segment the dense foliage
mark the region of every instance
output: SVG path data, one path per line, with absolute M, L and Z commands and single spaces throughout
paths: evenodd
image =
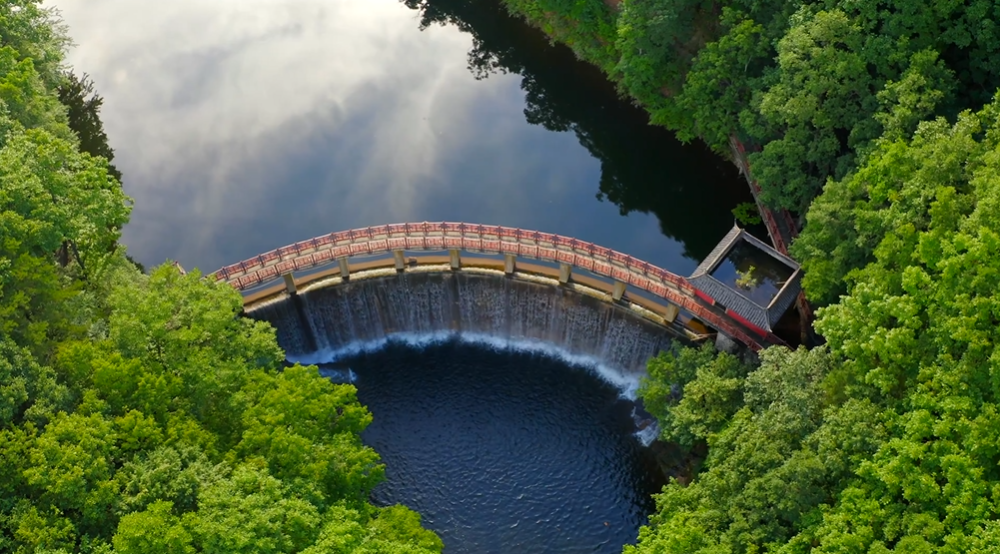
M 869 152 L 878 137 L 911 134 L 919 120 L 940 115 L 954 117 L 960 110 L 982 108 L 1000 84 L 1000 67 L 994 61 L 1000 53 L 1000 8 L 990 0 L 962 2 L 858 2 L 842 0 L 699 1 L 695 0 L 503 0 L 512 11 L 522 15 L 606 71 L 626 93 L 648 109 L 653 123 L 668 126 L 684 140 L 700 137 L 719 152 L 728 152 L 735 137 L 751 152 L 750 165 L 768 204 L 803 211 L 829 178 L 842 179 Z
M 989 1 L 951 2 L 706 2 L 679 0 L 576 0 L 505 0 L 506 5 L 572 46 L 578 55 L 595 62 L 649 111 L 653 122 L 673 128 L 684 139 L 701 137 L 719 151 L 728 151 L 735 139 L 747 147 L 753 177 L 761 183 L 765 202 L 805 213 L 807 223 L 791 252 L 806 268 L 805 291 L 820 306 L 815 326 L 829 344 L 812 350 L 767 349 L 753 366 L 712 350 L 679 350 L 652 360 L 641 394 L 649 410 L 660 420 L 663 438 L 708 455 L 698 472 L 670 483 L 657 498 L 658 508 L 628 554 L 702 553 L 993 552 L 1000 550 L 1000 415 L 1000 300 L 1000 115 L 997 4 Z M 599 24 L 556 24 L 575 13 L 600 13 Z M 616 48 L 594 57 L 593 43 Z
M 550 36 L 572 47 L 579 56 L 608 71 L 617 63 L 618 53 L 615 44 L 615 18 L 612 10 L 600 0 L 504 0 L 508 7 L 515 13 L 525 16 L 538 25 Z
M 282 367 L 283 357 L 270 327 L 239 317 L 243 301 L 236 291 L 166 265 L 144 276 L 116 244 L 131 207 L 108 160 L 112 154 L 97 115 L 101 103 L 88 81 L 66 74 L 61 60 L 66 37 L 52 15 L 35 0 L 15 0 L 0 4 L 0 551 L 18 553 L 96 552 L 107 553 L 440 553 L 441 539 L 421 528 L 418 515 L 402 506 L 379 508 L 368 503 L 368 493 L 384 474 L 376 453 L 362 444 L 358 435 L 372 419 L 351 385 L 333 385 L 312 367 Z
M 969 216 L 979 203 L 996 193 L 988 186 L 997 171 L 995 152 L 997 145 L 997 106 L 995 102 L 978 113 L 963 113 L 953 125 L 942 119 L 923 123 L 912 138 L 886 138 L 880 141 L 863 166 L 843 179 L 829 182 L 808 213 L 808 223 L 792 251 L 806 267 L 806 288 L 812 300 L 822 304 L 834 303 L 856 277 L 853 272 L 877 260 L 878 246 L 892 233 L 907 229 L 912 233 L 924 232 L 936 225 L 933 216 L 940 207 L 939 202 L 953 203 L 949 234 L 957 230 L 957 220 Z
M 831 182 L 809 213 L 809 226 L 796 246 L 810 269 L 809 292 L 835 303 L 819 311 L 816 327 L 829 340 L 828 347 L 792 352 L 776 347 L 764 352 L 759 368 L 748 371 L 729 355 L 687 350 L 654 360 L 643 392 L 649 407 L 664 423 L 664 437 L 689 445 L 698 440 L 709 446 L 705 468 L 688 487 L 671 483 L 658 499 L 658 511 L 630 553 L 869 552 L 994 552 L 1000 549 L 1000 449 L 996 440 L 1000 433 L 1000 301 L 996 294 L 1000 277 L 1000 98 L 978 112 L 964 112 L 954 124 L 942 119 L 921 123 L 914 137 L 879 140 L 865 164 L 842 181 Z

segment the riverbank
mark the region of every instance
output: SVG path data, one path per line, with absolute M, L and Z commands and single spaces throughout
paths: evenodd
M 993 62 L 1000 51 L 1000 7 L 988 2 L 957 3 L 932 11 L 901 1 L 872 10 L 853 2 L 772 1 L 753 4 L 625 0 L 614 11 L 601 0 L 507 0 L 506 5 L 602 67 L 620 90 L 645 106 L 653 123 L 671 128 L 687 140 L 700 137 L 721 152 L 732 135 L 743 145 L 764 205 L 795 211 L 807 223 L 789 249 L 805 268 L 804 289 L 819 306 L 816 327 L 829 342 L 811 350 L 766 349 L 759 365 L 747 369 L 712 351 L 683 351 L 650 363 L 651 382 L 639 393 L 671 441 L 708 447 L 706 462 L 692 481 L 670 483 L 657 498 L 658 509 L 627 554 L 706 554 L 710 552 L 832 553 L 839 552 L 995 552 L 1000 545 L 1000 502 L 984 493 L 1000 484 L 997 451 L 989 445 L 998 432 L 992 360 L 1000 359 L 995 289 L 1000 286 L 1000 159 L 996 154 L 1000 140 L 1000 68 Z M 599 34 L 592 23 L 572 24 L 574 15 L 595 11 L 605 19 Z M 617 50 L 594 56 L 594 42 Z

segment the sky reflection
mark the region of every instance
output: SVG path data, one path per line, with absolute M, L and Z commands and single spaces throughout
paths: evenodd
M 602 166 L 570 132 L 555 133 L 524 121 L 525 96 L 519 75 L 495 75 L 477 82 L 466 66 L 472 38 L 451 25 L 419 31 L 419 15 L 393 0 L 55 0 L 76 43 L 69 60 L 79 73 L 90 73 L 105 101 L 103 118 L 127 191 L 137 203 L 123 239 L 133 257 L 150 266 L 169 258 L 209 271 L 273 248 L 335 230 L 400 221 L 455 220 L 525 227 L 569 235 L 621 250 L 682 273 L 692 270 L 697 262 L 683 257 L 684 245 L 663 236 L 655 216 L 635 213 L 623 218 L 614 204 L 596 200 Z

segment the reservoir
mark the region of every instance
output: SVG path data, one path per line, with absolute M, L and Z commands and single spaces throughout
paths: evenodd
M 681 144 L 666 130 L 648 126 L 646 114 L 621 98 L 601 73 L 505 12 L 496 1 L 296 0 L 56 0 L 77 44 L 69 62 L 92 77 L 104 101 L 103 118 L 127 192 L 137 204 L 123 238 L 131 256 L 150 267 L 169 259 L 208 272 L 271 249 L 334 231 L 395 222 L 460 221 L 535 229 L 597 243 L 686 276 L 733 225 L 732 208 L 750 199 L 748 188 L 731 164 L 699 144 Z M 374 422 L 363 437 L 387 463 L 387 481 L 374 492 L 377 504 L 403 503 L 425 514 L 425 525 L 443 536 L 446 553 L 617 552 L 635 537 L 664 478 L 636 435 L 628 389 L 607 379 L 598 370 L 549 348 L 520 349 L 511 343 L 470 342 L 450 335 L 431 340 L 418 334 L 414 340 L 390 340 L 337 357 L 355 372 L 359 398 L 373 412 Z M 617 355 L 633 364 L 667 343 L 645 340 Z M 321 353 L 296 352 L 323 362 Z

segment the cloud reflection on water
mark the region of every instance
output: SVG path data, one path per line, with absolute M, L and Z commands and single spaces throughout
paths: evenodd
M 284 244 L 334 230 L 397 221 L 456 219 L 521 226 L 574 235 L 622 249 L 668 251 L 670 258 L 680 257 L 681 246 L 663 239 L 653 216 L 631 216 L 627 225 L 612 204 L 594 201 L 601 168 L 571 133 L 553 133 L 523 121 L 524 97 L 517 74 L 476 81 L 466 67 L 471 38 L 450 26 L 419 31 L 417 15 L 394 0 L 55 0 L 77 45 L 69 62 L 92 76 L 105 100 L 103 119 L 128 191 L 137 203 L 124 239 L 134 257 L 149 265 L 170 258 L 208 270 Z M 608 228 L 623 225 L 617 245 Z

